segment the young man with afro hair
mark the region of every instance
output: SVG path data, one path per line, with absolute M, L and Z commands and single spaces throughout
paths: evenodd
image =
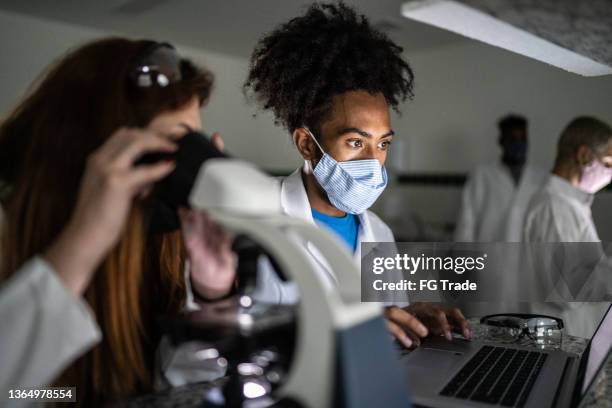
M 290 20 L 262 38 L 252 54 L 249 74 L 244 86 L 246 95 L 258 102 L 263 109 L 272 111 L 278 123 L 287 129 L 305 164 L 282 181 L 281 200 L 284 211 L 289 215 L 306 220 L 329 230 L 339 238 L 360 262 L 360 242 L 386 242 L 395 240 L 388 226 L 369 209 L 386 186 L 387 178 L 384 165 L 394 133 L 390 121 L 390 107 L 398 112 L 398 105 L 413 96 L 413 70 L 402 57 L 402 48 L 371 26 L 366 17 L 342 3 L 326 4 L 314 3 L 304 15 Z M 471 337 L 468 325 L 460 310 L 427 303 L 415 303 L 405 307 L 391 306 L 385 312 L 389 329 L 398 341 L 407 347 L 417 346 L 428 333 L 444 335 L 450 339 L 452 329 L 458 330 L 466 337 Z M 332 289 L 335 284 L 334 273 L 311 245 L 304 243 L 305 251 L 310 254 L 319 268 L 321 277 Z M 273 272 L 262 278 L 268 287 L 267 294 L 269 300 L 286 301 L 297 296 L 280 284 L 272 288 Z

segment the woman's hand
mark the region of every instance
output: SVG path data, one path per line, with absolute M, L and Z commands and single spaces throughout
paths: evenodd
M 235 254 L 231 250 L 232 240 L 226 232 L 203 212 L 180 208 L 179 212 L 184 240 L 191 264 L 191 276 L 192 288 L 200 297 L 211 300 L 220 298 L 228 294 L 235 282 L 237 262 Z M 210 139 L 219 150 L 224 151 L 224 143 L 219 133 L 215 132 Z
M 191 280 L 193 289 L 200 297 L 210 300 L 221 298 L 229 293 L 235 281 L 237 264 L 235 255 L 231 249 L 233 239 L 218 225 L 214 222 L 202 211 L 198 211 L 181 208 L 179 213 L 185 245 L 189 256 L 191 268 Z
M 163 162 L 150 165 L 133 165 L 141 156 L 150 152 L 171 152 L 176 150 L 176 145 L 168 139 L 150 131 L 127 128 L 120 128 L 109 139 L 88 158 L 75 208 L 68 224 L 44 255 L 53 266 L 71 293 L 78 296 L 84 292 L 95 270 L 109 250 L 117 243 L 132 205 L 133 198 L 143 192 L 153 183 L 168 175 L 174 168 L 174 162 Z

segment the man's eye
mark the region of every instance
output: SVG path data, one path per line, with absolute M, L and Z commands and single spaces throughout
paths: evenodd
M 352 139 L 350 140 L 347 141 L 348 145 L 354 148 L 359 148 L 363 146 L 362 141 L 358 139 Z
M 384 141 L 380 143 L 379 144 L 379 148 L 382 150 L 387 150 L 390 146 L 393 143 L 390 141 Z

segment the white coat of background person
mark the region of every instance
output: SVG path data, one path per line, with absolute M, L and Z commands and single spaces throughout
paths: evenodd
M 454 237 L 454 242 L 521 242 L 524 216 L 531 197 L 539 190 L 546 180 L 547 175 L 545 171 L 535 166 L 526 163 L 528 142 L 527 120 L 521 116 L 509 115 L 499 121 L 499 144 L 503 151 L 501 159 L 495 162 L 480 165 L 470 175 L 463 191 L 461 211 L 459 215 Z
M 590 117 L 579 117 L 570 122 L 563 131 L 559 139 L 555 164 L 545 187 L 533 197 L 526 214 L 524 232 L 524 241 L 537 243 L 552 242 L 601 242 L 591 214 L 591 204 L 596 193 L 612 181 L 612 128 L 598 119 Z M 588 338 L 594 331 L 608 304 L 600 302 L 582 302 L 554 303 L 550 303 L 529 305 L 533 312 L 551 314 L 564 318 L 567 333 Z M 537 284 L 538 280 L 535 276 L 533 284 Z

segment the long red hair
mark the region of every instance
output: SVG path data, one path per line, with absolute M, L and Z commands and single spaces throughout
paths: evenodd
M 9 186 L 10 191 L 5 201 L 5 221 L 2 233 L 0 260 L 0 279 L 5 280 L 27 260 L 46 249 L 66 224 L 74 207 L 87 157 L 96 149 L 118 128 L 123 126 L 146 127 L 157 114 L 182 108 L 196 95 L 202 104 L 208 100 L 214 78 L 210 73 L 186 60 L 181 61 L 182 81 L 163 88 L 137 89 L 129 85 L 128 74 L 134 59 L 150 46 L 150 41 L 135 41 L 119 38 L 109 38 L 92 42 L 70 52 L 51 67 L 29 94 L 0 126 L 0 180 Z M 58 383 L 77 387 L 78 399 L 84 406 L 125 397 L 151 389 L 154 351 L 158 339 L 154 329 L 154 319 L 157 314 L 171 312 L 178 309 L 184 294 L 182 275 L 184 251 L 179 232 L 153 236 L 148 235 L 144 206 L 136 201 L 129 216 L 120 241 L 104 260 L 84 296 L 94 312 L 103 333 L 103 341 L 71 365 L 58 379 Z

